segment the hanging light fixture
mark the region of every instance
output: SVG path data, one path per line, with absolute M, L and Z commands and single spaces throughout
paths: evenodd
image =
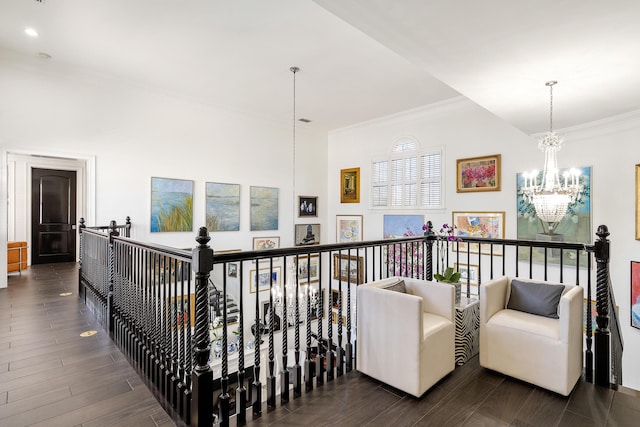
M 553 87 L 558 81 L 549 81 L 544 84 L 550 88 L 550 127 L 549 132 L 539 139 L 538 148 L 544 152 L 545 158 L 541 179 L 537 170 L 523 174 L 525 182 L 522 191 L 524 198 L 535 207 L 536 214 L 540 220 L 547 224 L 546 234 L 552 234 L 567 212 L 570 206 L 579 200 L 582 187 L 579 182 L 580 171 L 573 169 L 564 173 L 561 180 L 557 159 L 557 153 L 561 148 L 564 138 L 553 131 Z

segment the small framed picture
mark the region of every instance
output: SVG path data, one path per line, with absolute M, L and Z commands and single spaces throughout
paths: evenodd
M 279 248 L 280 246 L 280 237 L 253 237 L 253 250 L 263 250 Z
M 360 168 L 359 168 L 342 169 L 340 172 L 341 197 L 340 198 L 341 203 L 360 203 Z
M 332 322 L 335 324 L 339 323 L 338 322 L 338 313 L 336 312 L 332 312 Z M 346 316 L 342 315 L 341 317 L 342 323 L 340 323 L 344 326 L 346 326 Z
M 256 273 L 256 270 L 250 270 L 250 293 L 256 293 L 257 290 L 262 291 L 268 291 L 272 285 L 277 286 L 281 284 L 281 267 L 277 266 L 272 269 L 268 268 L 260 268 Z
M 331 289 L 331 304 L 332 308 L 337 309 L 339 309 L 340 304 L 340 300 L 342 296 L 342 292 L 336 289 Z
M 309 256 L 307 255 L 303 255 L 299 256 L 297 260 L 298 280 L 299 284 L 316 283 L 319 281 L 319 254 Z
M 361 256 L 354 256 L 334 254 L 333 262 L 333 279 L 354 284 L 360 284 L 364 283 L 364 272 L 363 268 L 364 258 Z
M 295 224 L 295 246 L 313 245 L 320 244 L 320 224 Z
M 505 232 L 505 212 L 454 212 L 452 214 L 452 225 L 454 229 L 455 236 L 461 237 L 503 239 Z M 458 247 L 461 252 L 467 251 L 467 242 L 462 242 L 457 245 L 453 245 L 454 252 Z M 502 256 L 502 245 L 497 245 L 493 247 L 493 255 Z M 491 246 L 487 244 L 482 246 L 482 254 L 490 254 Z M 471 243 L 470 253 L 478 253 L 478 243 Z
M 336 242 L 340 243 L 349 242 L 358 242 L 363 240 L 363 215 L 336 215 Z
M 501 175 L 500 171 L 501 165 L 501 154 L 472 158 L 458 159 L 456 162 L 456 192 L 462 192 L 500 191 L 500 185 Z
M 454 263 L 454 270 L 461 274 L 460 281 L 463 285 L 468 283 L 474 285 L 478 285 L 478 265 L 469 264 L 463 263 L 457 264 L 459 263 Z
M 238 264 L 236 263 L 229 263 L 227 266 L 227 273 L 228 277 L 234 277 L 234 278 L 238 276 Z
M 298 201 L 298 217 L 317 217 L 317 201 L 318 197 L 312 196 L 299 196 Z

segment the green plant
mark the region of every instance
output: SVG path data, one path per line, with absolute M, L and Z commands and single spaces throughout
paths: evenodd
M 444 274 L 440 274 L 438 273 L 434 274 L 434 278 L 440 282 L 451 283 L 458 283 L 460 279 L 461 275 L 459 272 L 455 272 L 453 268 L 451 267 L 447 267 L 444 272 Z

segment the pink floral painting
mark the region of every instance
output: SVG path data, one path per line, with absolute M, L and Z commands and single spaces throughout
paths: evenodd
M 486 191 L 500 191 L 500 155 L 493 155 L 491 156 L 462 159 L 457 159 L 457 192 Z

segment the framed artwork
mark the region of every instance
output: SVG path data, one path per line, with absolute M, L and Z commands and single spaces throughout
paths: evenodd
M 240 184 L 234 184 L 214 183 L 208 182 L 205 183 L 206 205 L 206 227 L 210 232 L 221 231 L 240 231 Z
M 340 199 L 341 203 L 360 203 L 360 168 L 341 169 L 340 173 L 340 187 L 341 195 Z
M 278 214 L 279 192 L 278 188 L 251 186 L 250 189 L 250 231 L 271 230 L 278 230 Z
M 516 181 L 517 189 L 516 201 L 517 205 L 517 239 L 524 240 L 559 241 L 574 243 L 592 244 L 591 207 L 591 166 L 574 168 L 580 172 L 578 180 L 582 188 L 578 201 L 569 207 L 566 215 L 556 227 L 553 233 L 548 232 L 548 225 L 539 219 L 536 214 L 535 207 L 524 198 L 522 188 L 525 182 L 523 174 L 518 172 Z M 587 267 L 587 255 L 582 253 L 579 262 L 575 251 L 563 251 L 563 265 L 575 266 L 578 261 L 582 267 Z M 547 262 L 551 264 L 560 264 L 560 250 L 547 250 Z M 534 248 L 533 255 L 533 263 L 544 263 L 544 248 Z M 529 251 L 519 251 L 519 259 L 528 261 Z M 559 175 L 562 176 L 571 169 L 559 169 Z M 537 176 L 538 182 L 542 180 L 541 176 Z
M 635 166 L 636 176 L 636 197 L 635 195 L 636 203 L 636 216 L 635 214 L 636 222 L 636 240 L 640 240 L 640 164 Z
M 452 221 L 455 236 L 477 238 L 487 238 L 500 239 L 504 238 L 505 220 L 505 212 L 454 212 L 452 214 Z M 458 245 L 460 252 L 467 252 L 467 242 L 462 242 L 457 245 L 451 244 L 454 251 Z M 502 255 L 502 246 L 498 245 L 493 247 L 493 255 Z M 472 253 L 478 253 L 478 243 L 471 243 L 469 250 Z M 482 254 L 491 254 L 490 245 L 486 244 L 482 246 Z
M 325 318 L 325 312 L 324 308 L 325 304 L 325 289 L 321 289 L 320 296 L 315 304 L 311 305 L 310 319 L 313 320 L 320 318 Z
M 360 284 L 364 282 L 364 273 L 363 268 L 364 258 L 360 256 L 354 256 L 334 254 L 333 261 L 333 279 L 356 284 Z
M 461 159 L 457 159 L 456 164 L 456 191 L 460 192 L 500 191 L 501 181 L 501 154 L 487 156 Z
M 177 325 L 177 328 L 181 329 L 187 326 L 194 327 L 195 325 L 195 294 L 191 294 L 187 295 L 179 295 L 176 297 L 170 297 L 166 298 L 167 325 L 171 325 L 172 329 Z M 173 313 L 176 317 L 175 323 L 173 323 L 171 319 Z
M 295 246 L 311 245 L 320 244 L 320 224 L 295 224 Z
M 631 309 L 631 326 L 635 327 L 640 329 L 640 262 L 631 261 L 631 299 L 630 303 Z
M 422 236 L 423 234 L 422 226 L 424 225 L 424 219 L 423 215 L 384 215 L 383 220 L 383 236 L 385 239 L 389 239 L 412 236 Z
M 318 197 L 312 196 L 299 196 L 298 205 L 298 217 L 317 217 L 317 201 Z
M 474 285 L 478 285 L 478 265 L 469 264 L 463 263 L 459 264 L 454 262 L 454 270 L 460 273 L 461 275 L 460 279 L 460 283 L 464 285 L 468 283 Z
M 338 322 L 338 313 L 336 312 L 332 312 L 332 322 L 333 324 L 337 324 Z M 344 327 L 346 324 L 346 316 L 342 315 L 341 317 L 342 323 L 341 323 Z
M 331 289 L 331 307 L 334 309 L 339 309 L 340 300 L 342 296 L 342 292 L 336 289 Z
M 193 231 L 193 181 L 187 180 L 151 177 L 151 232 L 170 232 Z
M 256 276 L 256 269 L 250 270 L 250 293 L 255 293 L 257 289 L 260 291 L 269 290 L 271 283 L 273 286 L 277 286 L 281 284 L 281 267 L 277 266 L 271 270 L 268 268 L 260 268 L 257 272 L 257 279 Z
M 358 242 L 363 240 L 363 215 L 336 215 L 336 242 L 340 243 L 349 242 Z
M 227 266 L 227 276 L 230 277 L 234 277 L 234 278 L 238 276 L 238 264 L 236 263 L 229 263 Z
M 268 332 L 269 322 L 269 317 L 271 314 L 271 305 L 269 301 L 265 301 L 262 306 L 263 322 L 266 326 Z M 276 309 L 274 312 L 274 318 L 273 322 L 274 328 L 274 332 L 281 331 L 281 318 Z
M 253 250 L 263 250 L 279 248 L 280 246 L 280 237 L 253 237 Z
M 300 256 L 298 258 L 298 284 L 317 283 L 319 280 L 319 255 L 315 254 L 310 257 L 308 255 Z

